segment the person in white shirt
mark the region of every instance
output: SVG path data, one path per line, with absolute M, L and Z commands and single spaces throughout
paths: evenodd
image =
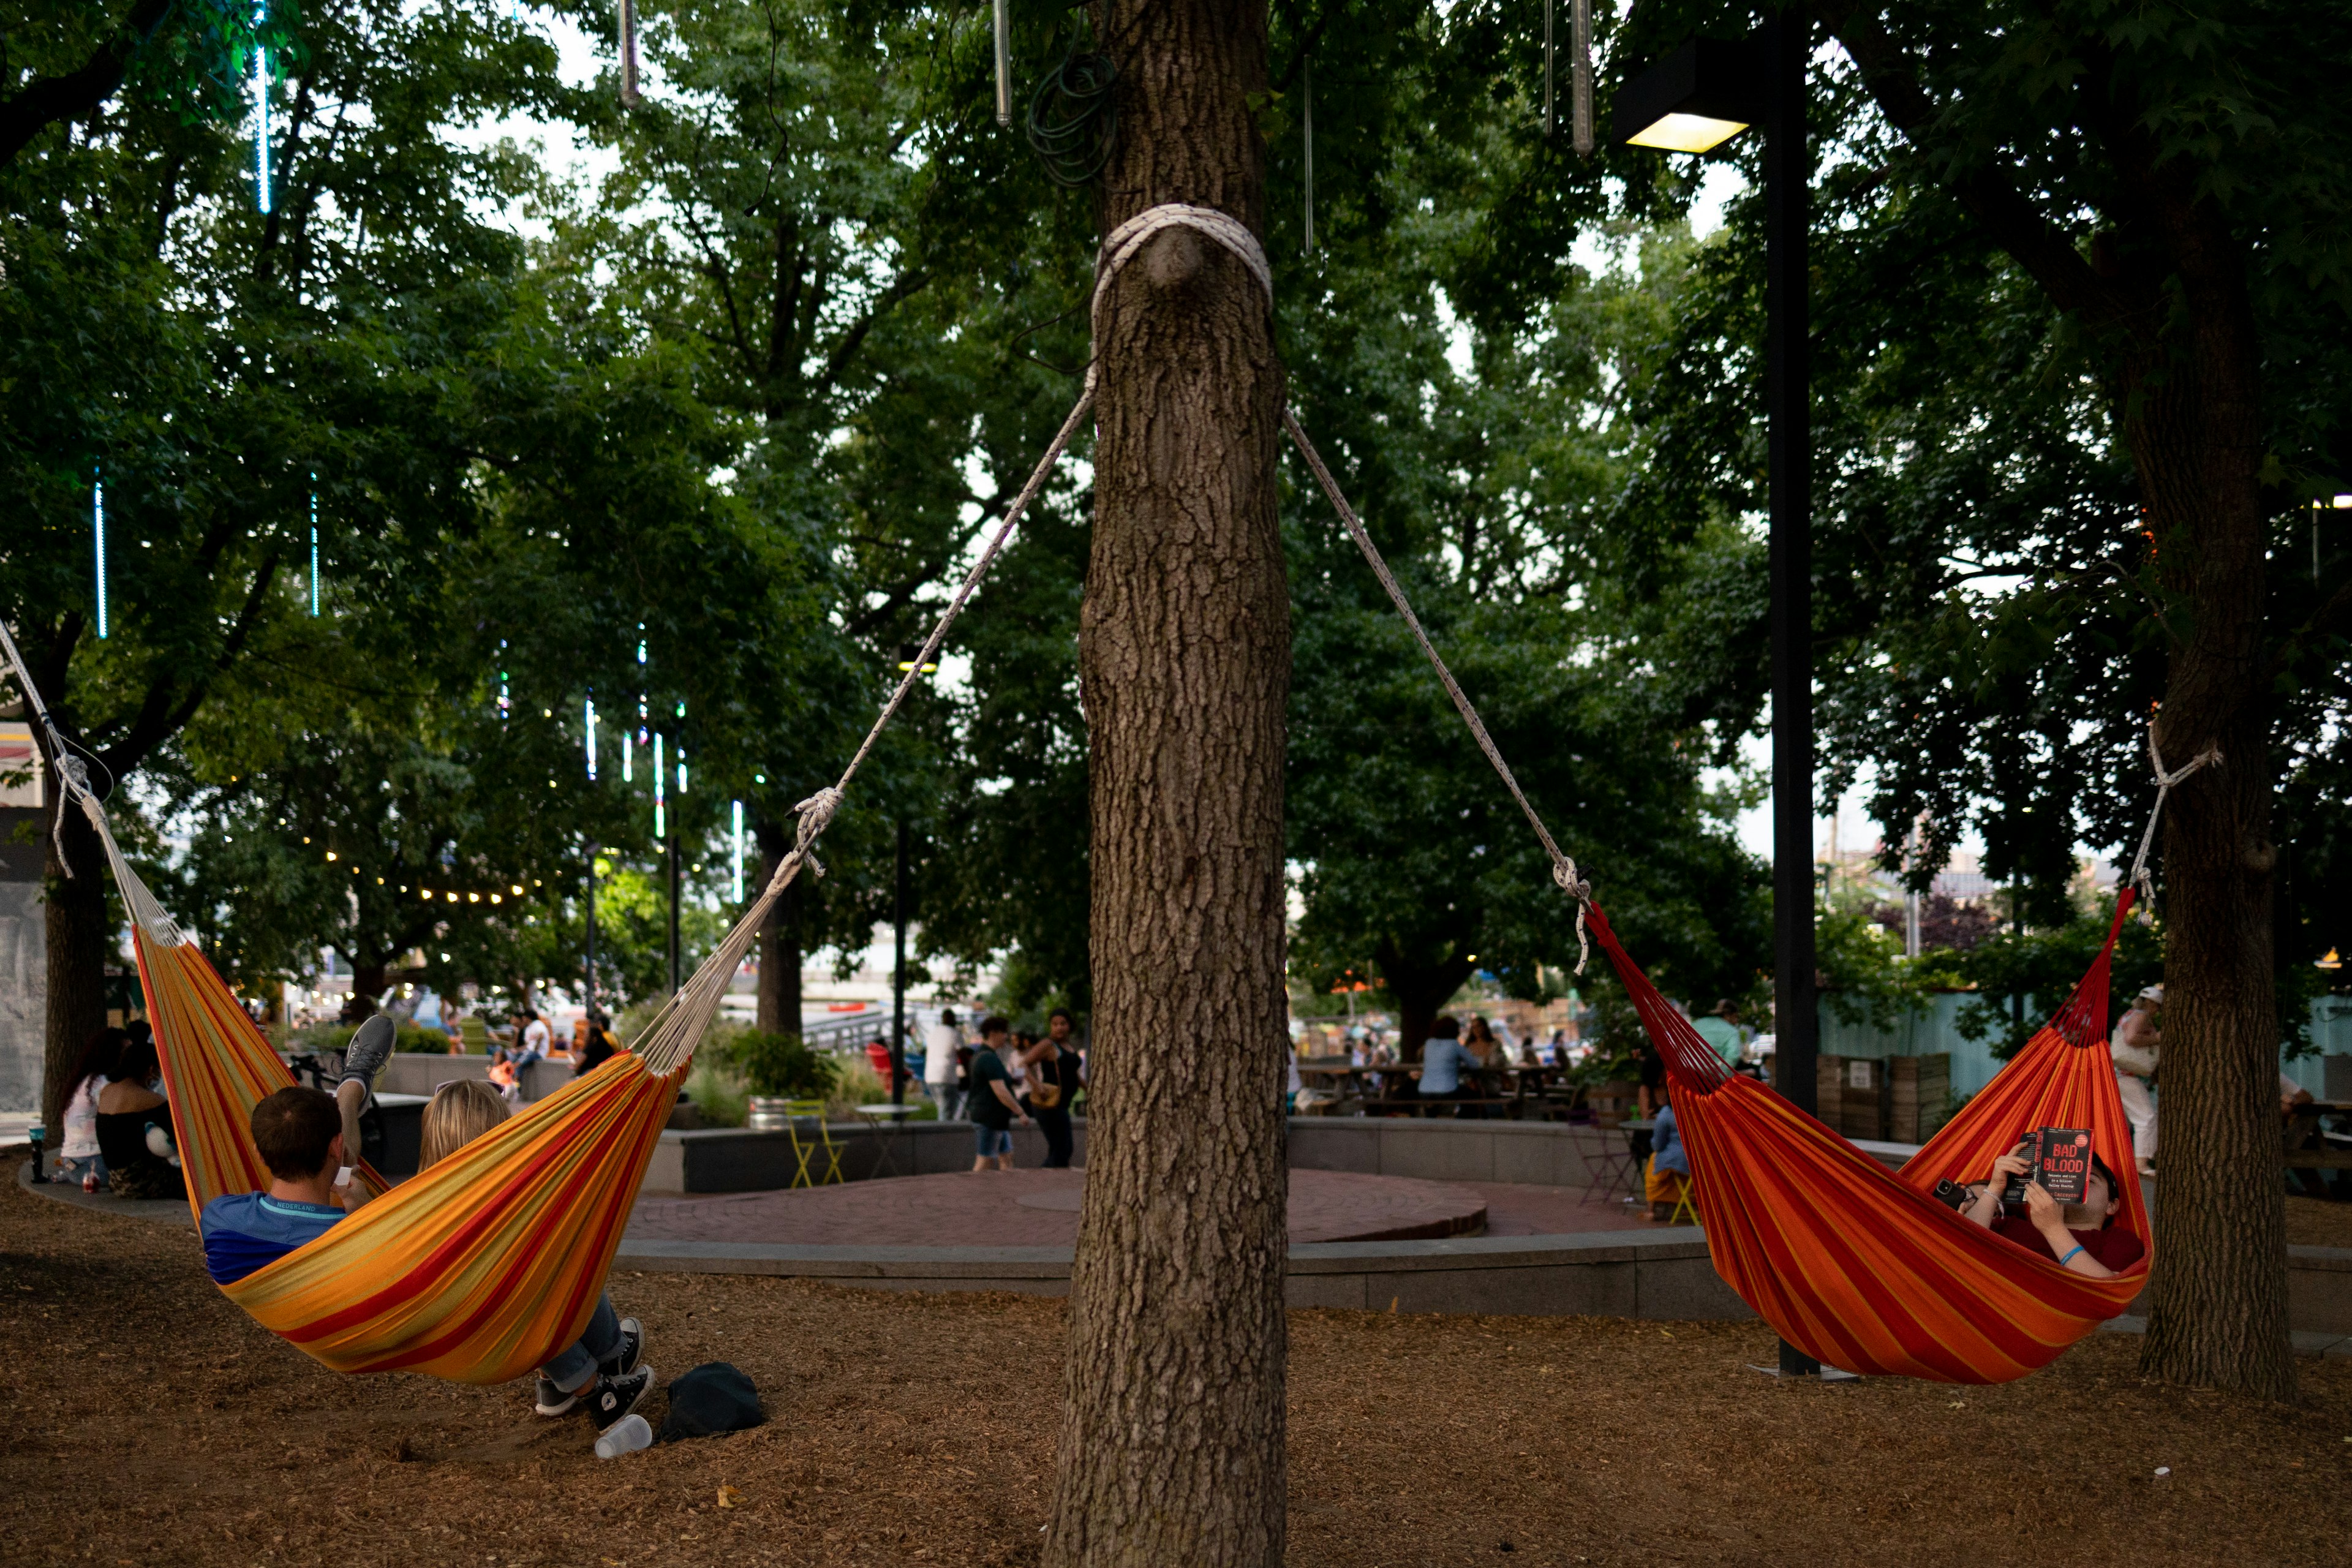
M 2132 1130 L 2135 1158 L 2141 1174 L 2153 1174 L 2158 1142 L 2158 1111 L 2149 1085 L 2158 1069 L 2162 1037 L 2158 1025 L 2164 988 L 2160 984 L 2144 988 L 2116 1024 L 2111 1035 L 2110 1047 L 2125 1113 Z
M 958 1105 L 959 1048 L 962 1043 L 956 1016 L 951 1008 L 941 1012 L 940 1021 L 925 1029 L 925 1091 L 936 1103 L 940 1121 L 954 1120 Z
M 107 1176 L 97 1137 L 98 1099 L 110 1080 L 127 1037 L 122 1030 L 109 1026 L 95 1032 L 87 1042 L 68 1080 L 73 1084 L 62 1114 L 63 1142 L 59 1150 L 60 1163 L 57 1180 L 102 1185 Z

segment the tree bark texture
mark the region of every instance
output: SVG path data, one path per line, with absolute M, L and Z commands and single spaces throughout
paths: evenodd
M 107 1023 L 103 971 L 110 936 L 106 888 L 110 873 L 101 844 L 79 808 L 67 803 L 62 791 L 52 788 L 52 813 L 62 813 L 66 862 L 59 861 L 56 836 L 51 837 L 45 861 L 44 919 L 47 947 L 45 1068 L 42 1110 L 50 1148 L 60 1147 L 66 1082 L 86 1042 Z
M 1276 1565 L 1284 1557 L 1286 1173 L 1282 1113 L 1286 1019 L 1282 814 L 1290 619 L 1274 483 L 1281 379 L 1264 290 L 1217 243 L 1180 228 L 1154 237 L 1112 283 L 1099 338 L 1096 517 L 1081 633 L 1081 664 L 1090 744 L 1094 1076 L 1088 1171 L 1074 1268 L 1056 1487 L 1044 1561 L 1050 1564 Z M 1265 87 L 1265 9 L 1256 0 L 1110 4 L 1104 34 L 1121 81 L 1119 142 L 1099 183 L 1102 231 L 1158 203 L 1206 205 L 1262 228 L 1263 152 L 1244 97 Z
M 759 936 L 755 1026 L 761 1032 L 799 1035 L 802 1030 L 802 947 L 799 921 L 800 882 L 798 879 L 775 902 Z M 794 841 L 794 825 L 774 826 L 764 824 L 756 831 L 761 852 L 761 889 L 772 879 Z
M 2142 1369 L 2168 1380 L 2288 1401 L 2297 1389 L 2288 1319 L 2273 932 L 2274 847 L 2270 836 L 2273 793 L 2265 695 L 2265 523 L 2259 479 L 2263 456 L 2256 332 L 2235 247 L 2215 219 L 2173 237 L 2189 310 L 2175 338 L 2129 367 L 2124 421 L 2157 549 L 2159 581 L 2188 620 L 2173 647 L 2157 735 L 2168 768 L 2178 768 L 2210 744 L 2222 755 L 2170 792 L 2163 830 L 2166 979 L 2157 1248 Z

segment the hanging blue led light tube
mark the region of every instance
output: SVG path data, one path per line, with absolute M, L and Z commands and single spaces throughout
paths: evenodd
M 254 58 L 254 85 L 256 107 L 255 149 L 257 205 L 260 213 L 267 215 L 271 211 L 272 201 L 268 148 L 269 137 L 268 68 L 266 49 L 259 41 L 258 31 L 268 16 L 266 1 L 255 6 L 253 19 L 256 29 Z
M 314 488 L 310 498 L 310 615 L 315 619 L 320 613 L 320 554 L 317 497 Z M 314 472 L 311 476 L 314 485 L 316 477 Z
M 652 735 L 654 798 L 654 832 L 657 841 L 666 837 L 666 800 L 663 757 L 663 737 L 658 731 Z
M 589 782 L 594 782 L 597 777 L 597 732 L 595 706 L 592 696 L 585 700 L 583 726 L 585 741 L 586 775 Z
M 733 845 L 733 900 L 740 904 L 744 899 L 743 862 L 744 855 L 743 808 L 740 799 L 732 802 L 731 808 Z
M 98 470 L 93 471 L 93 514 L 97 628 L 98 638 L 104 639 L 110 636 L 106 565 L 105 523 L 102 480 Z

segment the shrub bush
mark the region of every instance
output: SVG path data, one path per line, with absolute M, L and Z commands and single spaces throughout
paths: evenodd
M 832 1099 L 844 1065 L 836 1058 L 809 1048 L 798 1035 L 744 1030 L 723 1041 L 714 1041 L 705 1047 L 740 1074 L 752 1095 L 804 1100 Z

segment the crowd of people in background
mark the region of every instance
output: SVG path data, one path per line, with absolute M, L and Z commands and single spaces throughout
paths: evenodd
M 940 1121 L 968 1120 L 975 1126 L 975 1170 L 1012 1168 L 1012 1127 L 1034 1123 L 1046 1141 L 1045 1168 L 1068 1168 L 1075 1144 L 1072 1118 L 1087 1089 L 1085 1053 L 1076 1038 L 1074 1015 L 1063 1008 L 1052 1012 L 1044 1036 L 1014 1031 L 1006 1018 L 993 1015 L 980 1021 L 976 1040 L 967 1041 L 952 1007 L 924 1031 L 921 1082 Z

